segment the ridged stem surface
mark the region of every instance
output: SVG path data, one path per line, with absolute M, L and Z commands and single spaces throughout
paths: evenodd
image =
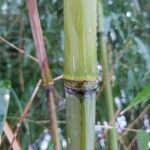
M 96 21 L 97 17 L 96 16 L 97 4 L 96 0 L 64 0 L 64 23 L 65 43 L 64 76 L 66 99 L 66 110 L 67 130 L 67 134 L 68 150 L 94 150 L 94 139 L 95 117 L 95 105 L 96 93 L 97 81 L 96 83 L 97 76 L 97 72 L 96 68 L 97 64 L 96 43 Z

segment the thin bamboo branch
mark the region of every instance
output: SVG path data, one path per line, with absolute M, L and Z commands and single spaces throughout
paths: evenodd
M 12 142 L 14 134 L 13 134 L 12 130 L 9 125 L 7 121 L 6 121 L 4 125 L 4 132 L 10 144 Z M 12 146 L 13 150 L 21 150 L 21 147 L 18 141 L 16 140 L 18 139 L 15 139 L 13 145 Z
M 24 50 L 23 50 L 20 48 L 19 48 L 5 39 L 1 36 L 0 35 L 0 40 L 4 42 L 9 45 L 9 46 L 13 48 L 19 52 L 23 54 L 24 54 L 31 59 L 36 62 L 38 62 L 38 60 L 34 57 L 29 54 Z
M 132 148 L 135 142 L 136 142 L 136 138 L 134 137 L 130 144 L 128 146 L 128 150 L 132 150 Z
M 23 120 L 27 120 L 26 121 L 31 123 L 40 125 L 44 124 L 48 124 L 49 122 L 49 120 L 36 120 L 26 119 L 26 118 Z M 7 116 L 7 119 L 13 120 L 17 120 L 20 118 L 17 117 Z M 56 121 L 59 123 L 57 124 L 66 124 L 66 121 L 59 121 L 60 120 Z
M 20 88 L 22 93 L 25 91 L 24 86 L 24 82 L 23 67 L 23 56 L 24 55 L 20 54 L 19 59 L 19 66 L 18 70 L 19 78 Z M 24 27 L 22 18 L 20 18 L 19 27 L 20 28 L 19 35 L 20 39 L 19 48 L 21 48 L 23 50 L 24 45 L 23 38 Z
M 61 75 L 59 76 L 54 78 L 53 81 L 57 81 L 63 79 L 63 75 Z
M 150 108 L 150 104 L 148 104 L 145 108 L 140 114 L 128 127 L 129 128 L 133 128 L 135 124 L 140 120 L 138 119 L 141 119 L 147 111 L 149 111 Z M 123 136 L 127 135 L 128 132 L 126 130 L 123 135 Z
M 113 126 L 109 125 L 108 126 L 100 125 L 101 128 L 111 130 L 111 129 L 115 129 L 115 130 L 117 129 Z M 126 130 L 130 132 L 139 132 L 139 130 L 137 129 L 130 128 L 126 128 L 123 130 Z M 141 130 L 140 131 L 143 131 L 144 133 L 144 130 L 139 129 Z M 145 131 L 145 132 L 146 132 L 147 131 Z
M 11 23 L 8 30 L 7 31 L 4 35 L 4 38 L 8 37 L 12 32 L 12 30 L 13 30 L 15 25 L 19 22 L 21 17 L 22 17 L 26 10 L 26 8 L 21 9 L 21 12 L 19 13 L 20 14 L 16 16 L 16 19 L 15 17 L 12 23 L 11 21 Z
M 19 120 L 17 123 L 15 133 L 14 131 L 13 139 L 9 148 L 9 150 L 11 150 L 11 149 L 16 138 L 18 134 L 20 128 L 22 124 L 22 123 L 27 115 L 28 111 L 29 110 L 32 103 L 35 97 L 35 96 L 37 93 L 42 82 L 42 80 L 40 79 L 37 84 L 28 102 Z
M 59 140 L 57 129 L 57 122 L 55 109 L 54 96 L 54 88 L 53 86 L 54 82 L 52 78 L 48 64 L 48 61 L 45 48 L 43 35 L 42 34 L 42 30 L 39 15 L 36 0 L 28 0 L 26 1 L 27 3 L 28 12 L 31 28 L 35 46 L 36 48 L 36 52 L 39 64 L 41 74 L 43 82 L 44 88 L 45 86 L 45 91 L 47 100 L 49 117 L 50 126 L 49 127 L 49 131 L 52 137 L 53 146 L 54 150 L 58 150 L 60 149 Z
M 147 109 L 149 109 L 150 105 L 149 105 L 142 111 L 141 115 L 143 115 L 143 113 L 145 113 L 145 111 L 147 111 Z M 120 112 L 120 115 L 123 115 L 127 111 L 123 110 Z M 146 110 L 145 110 L 146 109 Z M 140 117 L 140 116 L 139 117 Z

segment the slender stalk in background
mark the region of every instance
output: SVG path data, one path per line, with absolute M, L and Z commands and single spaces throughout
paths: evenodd
M 103 81 L 105 82 L 104 89 L 105 96 L 106 100 L 106 105 L 108 113 L 107 116 L 108 116 L 108 120 L 111 121 L 114 116 L 115 116 L 113 103 L 113 99 L 111 87 L 110 77 L 109 66 L 108 59 L 107 48 L 105 38 L 105 36 L 103 32 L 103 13 L 102 0 L 98 0 L 98 36 L 98 40 L 100 55 L 100 60 L 102 64 L 103 70 Z M 118 149 L 117 142 L 117 135 L 115 129 L 111 129 L 113 130 L 108 131 L 108 149 L 111 150 L 116 150 Z M 111 123 L 112 126 L 114 126 L 114 119 Z
M 32 33 L 36 49 L 36 52 L 40 69 L 43 82 L 44 87 L 45 87 L 46 96 L 48 105 L 48 109 L 50 126 L 50 133 L 52 137 L 53 146 L 54 150 L 58 150 L 60 149 L 59 140 L 57 129 L 57 122 L 55 109 L 54 96 L 54 92 L 53 81 L 48 64 L 48 61 L 44 44 L 44 40 L 43 38 L 41 26 L 39 16 L 37 7 L 36 0 L 27 0 L 27 5 L 30 22 L 32 31 Z
M 35 97 L 39 89 L 42 82 L 42 81 L 40 78 L 30 98 L 25 108 L 24 109 L 23 113 L 22 113 L 20 118 L 17 123 L 16 126 L 15 132 L 14 132 L 12 141 L 8 150 L 12 150 L 11 149 L 17 136 L 19 131 L 22 124 L 22 123 L 27 115 L 28 112 Z
M 66 100 L 66 112 L 67 130 L 67 134 L 68 150 L 94 150 L 94 139 L 95 117 L 95 104 L 97 83 L 96 78 L 97 80 L 97 72 L 96 67 L 97 63 L 96 46 L 96 11 L 97 5 L 96 0 L 64 0 L 64 22 L 65 44 L 65 52 L 64 73 L 64 77 Z
M 20 54 L 18 60 L 19 58 L 19 70 L 18 68 L 19 82 L 21 91 L 23 94 L 25 90 L 24 87 L 24 82 L 23 67 L 23 56 L 24 55 Z M 20 39 L 19 48 L 23 49 L 24 45 L 23 38 L 24 27 L 22 18 L 20 18 L 19 26 L 20 30 L 19 31 L 19 35 Z
M 11 43 L 1 36 L 0 37 L 0 41 L 4 42 L 9 45 L 9 46 L 13 48 L 19 52 L 23 54 L 29 58 L 36 62 L 38 62 L 38 60 L 34 57 L 29 54 L 24 50 L 23 50 L 20 48 L 19 48 L 13 44 Z

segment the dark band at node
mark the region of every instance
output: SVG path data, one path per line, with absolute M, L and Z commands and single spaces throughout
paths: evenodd
M 65 87 L 65 92 L 72 95 L 82 95 L 80 96 L 85 95 L 90 95 L 94 93 L 96 93 L 96 88 L 94 89 L 87 89 L 89 90 L 84 89 L 80 90 L 82 89 L 78 90 L 80 89 L 73 89 L 69 87 Z

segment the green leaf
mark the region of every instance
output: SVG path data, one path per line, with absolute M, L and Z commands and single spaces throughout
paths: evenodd
M 9 105 L 10 91 L 10 82 L 7 80 L 3 81 L 0 81 L 0 138 L 1 136 L 3 131 L 4 123 L 6 119 L 8 106 Z
M 126 112 L 127 111 L 133 107 L 139 104 L 140 103 L 150 99 L 150 86 L 146 86 L 148 87 L 145 87 L 142 91 L 138 93 L 136 97 L 130 101 L 130 102 L 127 106 L 122 112 Z
M 150 139 L 150 137 L 149 133 L 147 133 L 143 131 L 139 131 L 139 133 L 138 131 L 136 136 L 137 140 L 138 148 L 140 150 L 148 150 L 148 143 Z

